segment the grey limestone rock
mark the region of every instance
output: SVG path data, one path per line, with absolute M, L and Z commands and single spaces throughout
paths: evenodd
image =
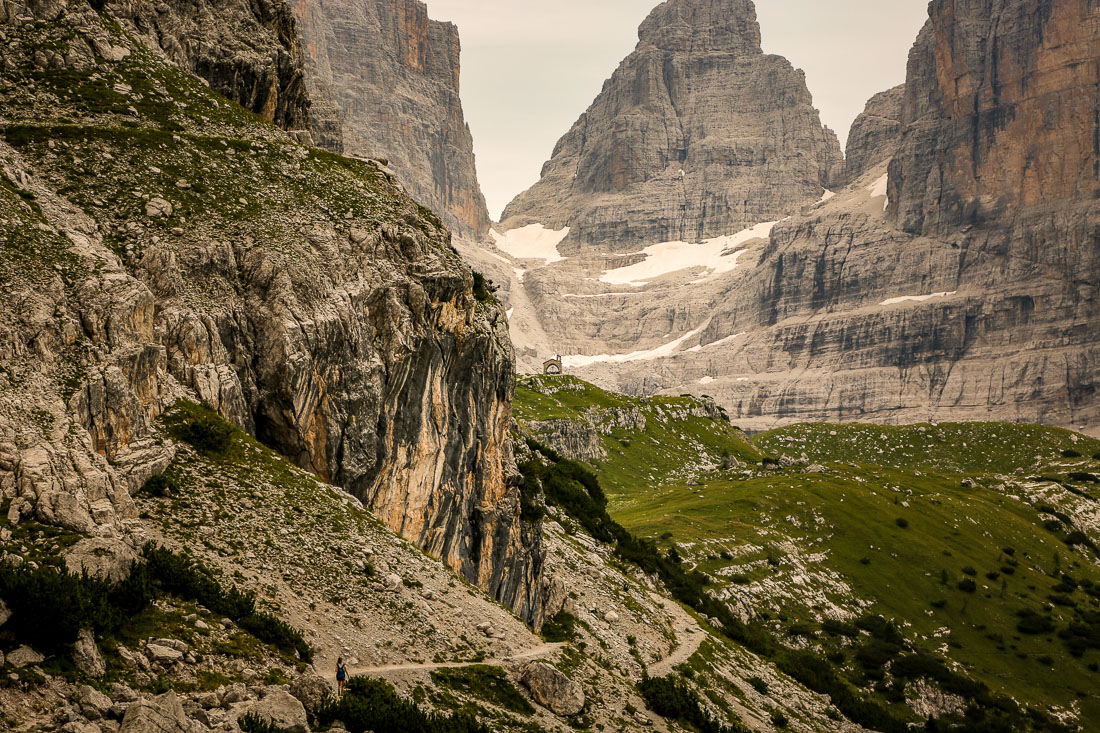
M 519 681 L 531 692 L 532 696 L 538 704 L 561 716 L 575 716 L 583 712 L 585 704 L 585 694 L 581 685 L 570 679 L 554 667 L 544 662 L 529 662 L 518 671 Z
M 243 707 L 240 714 L 254 714 L 272 725 L 275 729 L 289 733 L 309 733 L 310 729 L 308 723 L 307 714 L 302 702 L 290 693 L 278 687 L 265 688 L 261 700 Z
M 156 697 L 143 699 L 133 703 L 127 709 L 119 733 L 192 733 L 192 726 L 174 690 Z
M 430 20 L 427 7 L 418 0 L 335 0 L 323 3 L 292 0 L 298 31 L 305 44 L 307 82 L 313 102 L 313 134 L 321 146 L 352 155 L 384 159 L 416 199 L 437 213 L 456 234 L 473 238 L 487 234 L 490 219 L 476 176 L 472 137 L 465 120 L 459 93 L 459 34 L 454 24 Z

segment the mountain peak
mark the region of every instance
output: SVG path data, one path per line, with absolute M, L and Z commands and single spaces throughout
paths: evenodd
M 761 37 L 754 4 L 751 0 L 668 0 L 653 10 L 639 28 L 639 48 L 649 45 L 668 51 L 761 53 Z

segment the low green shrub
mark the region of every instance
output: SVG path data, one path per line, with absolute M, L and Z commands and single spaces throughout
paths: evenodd
M 904 518 L 896 518 L 895 523 L 899 528 L 906 529 L 909 527 L 909 521 Z
M 977 589 L 977 584 L 973 579 L 968 577 L 961 580 L 957 583 L 957 588 L 961 591 L 968 593 L 974 593 Z
M 116 584 L 84 575 L 77 575 L 49 566 L 33 567 L 27 563 L 17 566 L 5 563 L 0 565 L 0 595 L 13 615 L 4 628 L 21 640 L 48 654 L 59 653 L 76 640 L 82 628 L 90 628 L 97 634 L 113 631 L 148 606 L 154 596 L 149 577 L 143 565 L 136 565 L 126 580 Z
M 278 727 L 268 720 L 253 712 L 249 712 L 239 718 L 237 722 L 242 733 L 288 733 L 288 731 Z
M 739 723 L 734 723 L 730 726 L 722 724 L 712 718 L 703 707 L 699 695 L 684 680 L 671 676 L 657 678 L 645 677 L 637 686 L 649 709 L 667 719 L 682 723 L 702 733 L 738 733 L 748 730 Z
M 577 624 L 577 618 L 566 611 L 562 610 L 544 624 L 541 634 L 546 641 L 552 643 L 556 643 L 573 641 L 576 635 L 575 628 Z
M 1078 458 L 1083 457 L 1081 453 L 1075 450 L 1071 449 L 1066 449 L 1061 452 L 1061 455 L 1065 458 Z
M 1039 614 L 1030 610 L 1022 610 L 1017 612 L 1018 620 L 1016 628 L 1020 633 L 1030 635 L 1038 635 L 1054 631 L 1055 627 L 1051 618 L 1047 616 Z
M 340 720 L 350 733 L 365 733 L 371 731 L 383 733 L 490 733 L 490 729 L 477 721 L 467 713 L 461 712 L 446 715 L 435 713 L 426 713 L 414 703 L 400 697 L 387 681 L 354 676 L 347 684 L 344 696 L 324 704 L 315 714 L 320 730 Z
M 497 301 L 495 294 L 498 288 L 481 273 L 475 270 L 473 273 L 473 293 L 476 300 L 483 303 L 496 303 Z
M 487 702 L 512 712 L 527 716 L 535 714 L 535 709 L 508 679 L 504 670 L 500 667 L 484 665 L 474 665 L 460 668 L 432 670 L 431 677 L 434 683 Z
M 151 477 L 145 481 L 141 488 L 141 492 L 158 497 L 167 497 L 179 492 L 180 486 L 178 479 L 173 475 L 169 473 L 162 473 Z

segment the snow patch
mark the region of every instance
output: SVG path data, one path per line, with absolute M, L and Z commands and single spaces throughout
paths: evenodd
M 889 178 L 889 173 L 882 176 L 866 188 L 872 198 L 886 197 L 883 206 L 884 211 L 888 208 L 889 204 L 888 190 Z
M 958 291 L 953 291 L 949 292 L 942 292 L 925 295 L 909 296 L 903 296 L 886 299 L 879 304 L 883 306 L 893 305 L 906 302 L 922 302 L 937 298 L 944 298 L 954 296 Z
M 698 345 L 685 350 L 685 352 L 695 353 L 705 349 L 720 346 L 731 342 L 745 335 L 743 331 L 724 338 L 717 341 L 702 345 Z
M 708 376 L 704 376 L 697 382 L 702 385 L 706 385 L 714 382 L 716 380 L 712 377 Z
M 680 241 L 666 242 L 646 247 L 642 252 L 646 259 L 633 265 L 621 268 L 605 270 L 599 279 L 603 282 L 618 285 L 643 286 L 653 279 L 672 273 L 693 268 L 704 268 L 708 271 L 703 278 L 692 282 L 697 284 L 708 277 L 734 270 L 738 260 L 745 250 L 735 248 L 751 240 L 768 237 L 777 222 L 765 222 L 735 234 L 711 239 L 698 244 L 692 244 Z
M 493 229 L 490 233 L 495 245 L 500 249 L 515 259 L 541 259 L 547 264 L 565 260 L 559 253 L 557 247 L 570 231 L 569 227 L 559 230 L 549 230 L 541 224 L 533 224 L 521 228 L 510 230 L 502 234 Z
M 638 292 L 614 292 L 610 293 L 590 294 L 563 294 L 559 297 L 568 298 L 575 298 L 584 299 L 601 298 L 621 296 L 643 295 L 646 293 Z
M 821 198 L 817 203 L 818 205 L 822 204 L 835 197 L 836 193 L 827 189 L 826 189 L 823 194 Z
M 507 309 L 506 314 L 506 318 L 510 320 L 511 319 L 515 309 L 514 307 Z
M 583 367 L 598 363 L 621 363 L 637 361 L 653 360 L 673 355 L 683 343 L 700 333 L 705 326 L 703 326 L 682 336 L 675 340 L 650 350 L 632 352 L 627 354 L 575 355 L 561 357 L 563 365 L 568 368 L 576 368 Z

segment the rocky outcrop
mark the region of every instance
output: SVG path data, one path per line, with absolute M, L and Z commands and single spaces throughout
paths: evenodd
M 476 175 L 472 138 L 465 120 L 459 95 L 460 41 L 455 25 L 429 20 L 427 7 L 417 0 L 338 0 L 322 3 L 305 0 L 291 0 L 307 56 L 306 72 L 314 103 L 314 135 L 323 146 L 357 156 L 385 159 L 415 199 L 436 212 L 456 234 L 476 239 L 488 231 L 489 217 Z
M 199 4 L 181 0 L 154 2 L 147 0 L 129 0 L 111 4 L 111 13 L 149 47 L 158 49 L 174 63 L 204 79 L 213 90 L 285 129 L 307 132 L 310 128 L 309 99 L 305 84 L 302 50 L 295 32 L 294 19 L 286 3 L 276 0 L 220 0 Z
M 562 420 L 534 421 L 527 423 L 527 427 L 549 446 L 566 458 L 594 462 L 605 459 L 607 454 L 601 440 L 601 434 L 592 420 Z
M 896 151 L 901 136 L 902 126 L 900 120 L 905 87 L 900 85 L 891 89 L 873 96 L 868 102 L 864 110 L 853 123 L 848 136 L 845 152 L 845 183 L 856 180 L 867 173 L 875 166 L 891 159 Z
M 160 436 L 156 419 L 180 398 L 198 399 L 322 478 L 354 493 L 390 527 L 527 617 L 537 614 L 540 560 L 538 527 L 521 522 L 517 478 L 507 438 L 514 367 L 502 311 L 474 298 L 472 275 L 449 245 L 450 233 L 376 165 L 342 158 L 297 144 L 288 134 L 243 112 L 82 4 L 42 15 L 38 24 L 13 20 L 38 6 L 14 10 L 6 3 L 3 104 L 7 123 L 22 126 L 0 146 L 4 177 L 0 192 L 0 233 L 5 243 L 0 272 L 7 293 L 0 328 L 0 484 L 16 522 L 29 516 L 87 534 L 116 536 L 137 516 L 130 494 L 171 462 L 176 452 Z M 95 63 L 94 39 L 118 50 L 118 60 Z M 75 85 L 59 100 L 57 88 L 87 78 L 95 89 L 88 97 Z M 74 133 L 59 141 L 48 124 L 64 117 Z M 164 88 L 138 86 L 147 78 L 172 80 Z
M 511 202 L 503 214 L 503 226 L 512 229 L 537 222 L 556 230 L 571 228 L 561 251 L 632 252 L 644 245 L 668 241 L 697 241 L 736 232 L 759 223 L 780 219 L 803 204 L 818 200 L 843 162 L 836 135 L 822 126 L 802 73 L 781 57 L 763 54 L 754 4 L 748 0 L 668 0 L 657 7 L 639 28 L 639 46 L 620 65 L 591 106 L 558 143 L 537 184 Z

